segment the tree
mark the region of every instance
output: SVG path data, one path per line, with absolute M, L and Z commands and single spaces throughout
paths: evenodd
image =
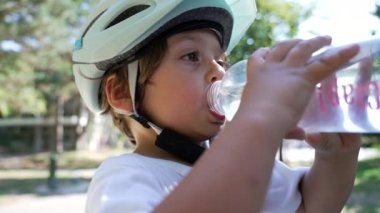
M 287 38 L 291 38 L 297 34 L 299 23 L 310 16 L 313 8 L 304 8 L 296 2 L 276 0 L 256 0 L 258 12 L 256 19 L 247 31 L 246 35 L 238 44 L 231 53 L 230 56 L 231 64 L 239 60 L 246 58 L 255 50 L 260 47 L 265 47 L 273 45 L 276 41 Z
M 0 25 L 0 40 L 1 44 L 0 53 L 0 83 L 2 86 L 0 89 L 0 110 L 5 115 L 38 114 L 46 114 L 53 105 L 49 103 L 53 97 L 58 96 L 72 97 L 76 90 L 73 83 L 71 68 L 71 50 L 73 38 L 78 29 L 81 19 L 88 9 L 88 1 L 81 1 L 77 0 L 67 1 L 43 0 L 2 0 L 0 10 L 0 18 L 2 21 Z

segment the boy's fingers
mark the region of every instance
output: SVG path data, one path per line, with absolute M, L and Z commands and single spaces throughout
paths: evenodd
M 315 149 L 318 150 L 326 150 L 328 145 L 329 138 L 338 136 L 336 135 L 338 134 L 330 133 L 325 133 L 327 134 L 321 133 L 307 133 L 306 136 L 306 142 Z
M 300 39 L 292 39 L 294 40 L 283 41 L 285 42 L 280 42 L 273 46 L 268 53 L 266 60 L 277 61 L 281 61 L 286 57 L 289 52 L 294 46 L 303 41 Z
M 350 45 L 350 46 L 343 49 L 333 54 L 331 54 L 321 57 L 320 59 L 313 62 L 309 65 L 305 73 L 306 77 L 306 79 L 315 84 L 319 83 L 320 82 L 336 71 L 346 63 L 354 56 L 358 53 L 359 49 L 359 45 Z
M 357 133 L 345 133 L 343 134 L 344 133 L 340 134 L 341 140 L 346 142 L 347 143 L 354 143 L 358 141 L 360 141 L 361 137 L 361 134 Z
M 291 139 L 304 140 L 305 138 L 305 133 L 303 129 L 299 127 L 297 127 L 293 129 L 286 134 L 284 138 L 287 139 Z
M 320 86 L 319 88 L 322 95 L 322 96 L 329 97 L 330 94 L 331 96 L 331 91 L 335 89 L 336 90 L 338 86 L 337 77 L 335 73 L 332 74 L 328 76 L 328 77 L 321 81 Z
M 304 65 L 313 53 L 321 48 L 330 44 L 331 44 L 331 37 L 329 36 L 319 36 L 308 40 L 304 40 L 298 43 L 290 50 L 285 59 L 286 62 L 290 64 L 297 65 Z
M 358 63 L 359 70 L 359 74 L 356 76 L 358 77 L 357 82 L 362 84 L 366 83 L 371 80 L 372 74 L 372 70 L 373 58 L 371 57 L 366 57 Z
M 248 67 L 258 68 L 256 67 L 258 67 L 265 62 L 266 59 L 265 59 L 269 51 L 269 48 L 260 48 L 258 49 L 250 55 L 248 62 Z

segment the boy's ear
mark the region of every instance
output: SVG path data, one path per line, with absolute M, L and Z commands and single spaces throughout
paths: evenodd
M 133 112 L 133 104 L 129 91 L 128 81 L 123 82 L 123 84 L 118 83 L 118 82 L 115 75 L 112 75 L 107 78 L 106 83 L 105 90 L 108 102 L 113 109 L 117 112 L 123 114 L 128 114 L 132 112 Z

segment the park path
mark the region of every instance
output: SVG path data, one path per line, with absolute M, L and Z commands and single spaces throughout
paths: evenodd
M 0 206 L 0 212 L 3 213 L 84 213 L 85 198 L 86 199 L 85 193 L 78 193 L 80 194 L 58 195 L 43 197 L 37 197 L 25 198 L 24 200 L 2 206 Z

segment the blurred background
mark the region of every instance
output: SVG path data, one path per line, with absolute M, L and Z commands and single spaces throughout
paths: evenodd
M 114 128 L 111 120 L 106 116 L 91 114 L 83 104 L 74 84 L 71 66 L 71 50 L 79 30 L 89 12 L 98 1 L 94 0 L 0 0 L 0 182 L 0 213 L 33 212 L 83 212 L 86 190 L 96 167 L 107 157 L 131 151 L 132 147 L 124 136 Z M 232 63 L 247 57 L 251 52 L 260 47 L 273 45 L 277 41 L 293 37 L 307 38 L 317 35 L 331 34 L 335 43 L 350 41 L 379 36 L 380 30 L 380 1 L 370 0 L 318 0 L 256 0 L 258 7 L 257 19 L 231 54 Z M 380 212 L 380 134 L 365 134 L 363 138 L 363 145 L 360 155 L 360 161 L 354 190 L 344 210 L 346 212 Z M 312 150 L 300 142 L 286 141 L 278 157 L 292 166 L 309 165 L 313 155 Z

